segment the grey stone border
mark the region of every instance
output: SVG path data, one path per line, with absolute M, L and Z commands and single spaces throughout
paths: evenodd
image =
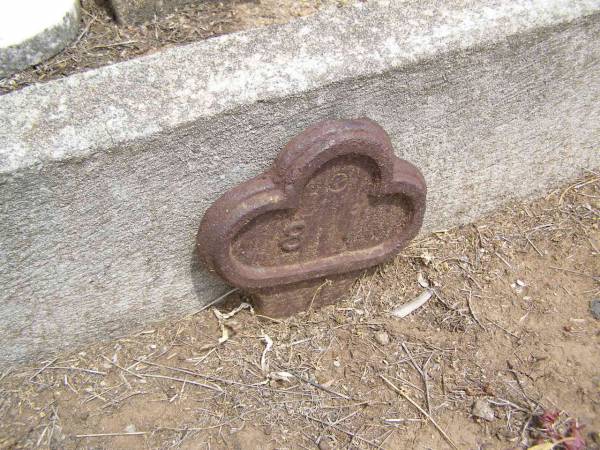
M 600 1 L 487 1 L 416 2 L 392 7 L 360 7 L 329 11 L 285 25 L 224 36 L 28 88 L 0 98 L 0 184 L 3 193 L 0 214 L 0 286 L 0 329 L 4 329 L 0 365 L 28 359 L 50 351 L 123 334 L 146 323 L 190 312 L 225 291 L 226 287 L 199 267 L 193 252 L 195 231 L 206 207 L 226 189 L 266 169 L 286 141 L 310 124 L 326 118 L 370 117 L 389 132 L 397 154 L 421 167 L 430 188 L 424 230 L 429 231 L 468 222 L 514 198 L 531 198 L 600 163 Z

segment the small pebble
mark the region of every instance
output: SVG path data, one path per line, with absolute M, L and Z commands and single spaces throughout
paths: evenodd
M 487 401 L 482 399 L 479 399 L 474 402 L 472 409 L 472 416 L 483 419 L 487 421 L 493 421 L 495 418 L 494 412 L 490 405 Z
M 388 333 L 387 334 L 384 330 L 379 332 L 375 333 L 375 339 L 379 344 L 383 346 L 387 345 L 390 341 Z
M 524 289 L 524 285 L 522 285 L 518 283 L 511 283 L 511 286 L 517 294 L 519 294 L 523 293 Z M 519 281 L 521 280 L 516 280 Z
M 318 445 L 319 450 L 333 450 L 334 448 L 333 443 L 331 438 L 327 437 L 322 437 L 319 442 Z
M 592 315 L 595 319 L 600 320 L 600 299 L 595 299 L 590 302 L 590 310 Z

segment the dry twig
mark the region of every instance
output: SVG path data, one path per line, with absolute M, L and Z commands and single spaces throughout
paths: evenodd
M 411 403 L 414 407 L 418 409 L 420 413 L 424 415 L 434 426 L 442 436 L 450 445 L 450 446 L 456 450 L 458 450 L 458 448 L 451 439 L 446 433 L 428 413 L 423 409 L 413 400 L 405 393 L 386 378 L 381 374 L 379 375 L 384 382 L 405 399 Z

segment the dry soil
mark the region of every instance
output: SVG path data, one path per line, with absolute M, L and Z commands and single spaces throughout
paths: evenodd
M 280 321 L 257 317 L 236 292 L 224 304 L 175 321 L 156 323 L 135 334 L 68 353 L 60 352 L 36 364 L 11 368 L 0 375 L 0 448 L 57 448 L 322 449 L 333 448 L 372 449 L 492 449 L 525 448 L 566 438 L 556 448 L 600 449 L 600 321 L 592 316 L 589 302 L 600 297 L 600 174 L 589 170 L 586 177 L 531 203 L 515 202 L 476 223 L 437 232 L 416 241 L 394 261 L 358 281 L 348 297 L 336 305 Z M 431 288 L 431 300 L 404 319 L 392 316 L 392 311 Z

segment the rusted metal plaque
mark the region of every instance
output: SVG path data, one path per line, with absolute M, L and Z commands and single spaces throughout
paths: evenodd
M 209 208 L 202 221 L 197 238 L 197 245 L 200 256 L 210 270 L 215 272 L 229 283 L 251 294 L 260 313 L 272 317 L 281 317 L 334 302 L 347 293 L 354 280 L 362 271 L 392 258 L 416 235 L 421 226 L 425 209 L 426 187 L 424 179 L 417 168 L 394 155 L 389 138 L 380 126 L 368 119 L 338 121 L 324 121 L 309 128 L 288 143 L 268 171 L 228 191 Z

